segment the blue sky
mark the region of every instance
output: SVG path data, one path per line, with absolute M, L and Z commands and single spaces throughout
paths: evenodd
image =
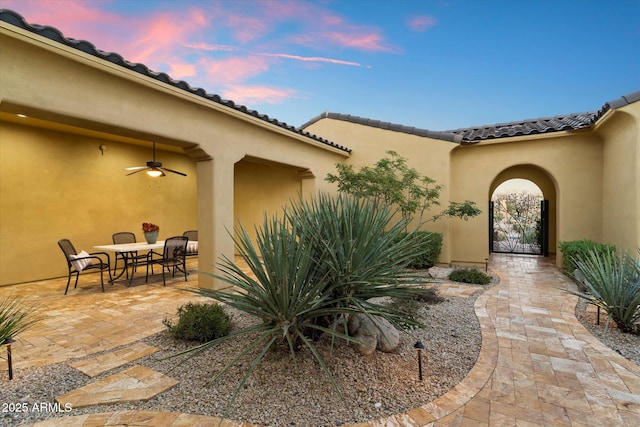
M 224 1 L 192 0 L 0 0 L 0 6 L 20 13 L 30 23 L 54 26 L 68 37 L 87 40 L 101 50 L 117 52 L 132 62 L 140 62 L 159 71 L 298 127 L 324 110 L 434 130 L 444 130 L 596 110 L 608 101 L 640 89 L 640 0 L 539 0 L 535 1 L 377 0 L 266 1 L 248 0 Z

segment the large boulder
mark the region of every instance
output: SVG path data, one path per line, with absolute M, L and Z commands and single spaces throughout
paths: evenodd
M 363 355 L 371 355 L 377 350 L 384 352 L 392 352 L 396 350 L 400 342 L 400 334 L 391 323 L 382 317 L 358 313 L 349 317 L 348 325 L 349 334 L 361 343 L 354 345 L 354 349 L 359 353 Z

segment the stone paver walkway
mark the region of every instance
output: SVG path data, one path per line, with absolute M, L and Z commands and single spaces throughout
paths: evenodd
M 486 384 L 463 406 L 437 421 L 434 426 L 472 425 L 477 426 L 640 426 L 640 368 L 603 345 L 578 322 L 573 313 L 578 298 L 567 294 L 562 290 L 574 285 L 544 258 L 508 256 L 492 256 L 491 269 L 501 277 L 501 283 L 487 292 L 477 301 L 476 310 L 479 314 L 485 311 L 494 330 L 497 348 L 487 349 L 483 341 L 482 353 L 488 351 L 496 355 L 495 367 Z M 484 332 L 488 322 L 483 322 L 483 340 L 488 333 Z
M 640 427 L 640 368 L 599 342 L 575 319 L 574 310 L 577 298 L 562 291 L 573 284 L 547 259 L 537 257 L 494 255 L 490 261 L 490 272 L 500 276 L 501 282 L 480 296 L 474 305 L 482 330 L 482 346 L 478 361 L 467 377 L 451 391 L 432 402 L 403 414 L 357 425 L 364 427 L 393 426 L 555 426 L 607 426 Z M 131 300 L 123 305 L 107 295 L 119 292 L 116 285 L 104 294 L 80 287 L 63 300 L 53 300 L 49 321 L 25 333 L 14 347 L 20 366 L 46 364 L 116 347 L 136 341 L 145 331 L 127 332 L 127 327 L 148 316 L 156 321 L 166 313 L 171 314 L 184 296 L 170 287 L 157 291 L 154 287 L 125 288 L 123 295 Z M 125 411 L 60 418 L 40 423 L 36 426 L 150 425 L 155 426 L 218 425 L 219 418 L 169 412 Z M 221 425 L 237 427 L 250 424 L 224 421 Z M 0 298 L 12 290 L 28 285 L 0 289 Z M 146 329 L 147 336 L 158 331 L 161 326 Z M 39 301 L 49 308 L 50 301 L 44 296 Z M 47 294 L 40 286 L 34 293 Z M 74 316 L 84 317 L 84 321 L 74 321 Z M 93 326 L 94 320 L 102 326 Z
M 86 375 L 92 378 L 101 374 L 158 351 L 159 349 L 138 341 L 130 346 L 89 359 L 85 359 L 68 364 L 72 367 L 82 372 Z
M 145 283 L 144 275 L 135 277 L 131 287 L 126 287 L 123 281 L 117 281 L 113 286 L 107 285 L 103 294 L 99 285 L 99 274 L 81 275 L 77 289 L 69 289 L 68 295 L 63 295 L 67 278 L 28 283 L 14 286 L 0 287 L 0 298 L 15 296 L 25 298 L 37 308 L 43 319 L 32 328 L 20 334 L 13 346 L 13 366 L 17 369 L 30 366 L 42 366 L 88 356 L 135 342 L 166 329 L 162 322 L 164 318 L 173 318 L 178 307 L 190 301 L 210 301 L 183 290 L 188 287 L 197 286 L 197 274 L 190 274 L 188 282 L 177 276 L 167 281 L 167 287 L 162 286 L 161 274 L 149 278 L 149 283 Z M 191 271 L 197 265 L 197 260 L 193 259 L 187 261 Z
M 141 365 L 136 365 L 121 372 L 109 376 L 55 398 L 58 403 L 63 407 L 79 408 L 88 406 L 150 400 L 157 395 L 166 391 L 177 385 L 179 381 Z

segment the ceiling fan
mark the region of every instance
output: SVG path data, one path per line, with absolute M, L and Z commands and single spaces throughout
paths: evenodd
M 162 167 L 162 162 L 156 161 L 155 150 L 155 142 L 154 140 L 152 149 L 153 151 L 153 160 L 146 163 L 146 166 L 141 166 L 125 168 L 125 170 L 133 172 L 128 173 L 127 176 L 146 170 L 148 175 L 154 177 L 161 177 L 166 175 L 165 172 L 169 172 L 184 176 L 188 176 L 186 174 L 181 172 L 164 167 Z

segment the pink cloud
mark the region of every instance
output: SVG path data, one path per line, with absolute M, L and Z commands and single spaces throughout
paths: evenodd
M 117 44 L 108 41 L 115 41 L 118 37 L 113 35 L 113 32 L 109 31 L 105 27 L 113 28 L 122 25 L 125 19 L 119 15 L 102 11 L 100 7 L 109 2 L 103 1 L 87 2 L 71 1 L 62 3 L 56 0 L 25 1 L 21 0 L 0 0 L 0 7 L 11 9 L 23 16 L 28 23 L 51 26 L 61 31 L 66 37 L 89 41 L 98 48 L 104 50 L 113 49 Z M 64 7 L 62 12 L 61 3 Z
M 197 70 L 195 65 L 187 62 L 179 58 L 173 58 L 169 64 L 169 68 L 167 72 L 172 78 L 177 79 L 181 79 L 185 80 L 190 77 L 193 77 L 197 75 Z
M 383 45 L 383 39 L 379 34 L 373 33 L 343 33 L 335 32 L 326 34 L 326 38 L 347 47 L 368 51 L 393 51 L 393 47 Z
M 254 56 L 250 57 L 230 57 L 225 59 L 217 60 L 209 58 L 204 58 L 199 62 L 198 66 L 206 76 L 207 81 L 213 82 L 217 85 L 225 85 L 236 84 L 267 71 L 270 67 L 265 59 Z
M 196 50 L 207 51 L 219 51 L 230 52 L 236 51 L 240 50 L 236 47 L 228 45 L 215 44 L 211 44 L 203 42 L 198 42 L 196 43 L 185 43 L 185 47 L 191 48 Z
M 437 22 L 435 18 L 427 16 L 418 16 L 410 18 L 407 22 L 409 28 L 415 31 L 422 32 L 427 30 L 435 26 Z
M 300 61 L 305 62 L 311 62 L 328 63 L 342 65 L 361 67 L 369 67 L 356 62 L 320 57 L 307 57 L 295 55 L 280 53 L 262 53 L 261 56 L 274 57 L 280 58 L 291 59 Z
M 255 17 L 244 15 L 232 14 L 228 16 L 227 23 L 231 28 L 233 37 L 241 43 L 246 44 L 250 42 L 263 37 L 271 31 L 271 26 L 265 20 L 260 17 Z
M 195 19 L 176 19 L 174 14 L 156 14 L 146 19 L 140 20 L 133 27 L 132 42 L 124 46 L 124 52 L 132 62 L 151 63 L 158 63 L 167 62 L 165 58 L 169 58 L 179 53 L 183 44 L 187 42 L 192 35 L 208 24 L 199 18 L 199 14 L 187 13 Z
M 227 88 L 223 92 L 223 96 L 241 104 L 249 105 L 254 104 L 279 104 L 284 102 L 287 100 L 295 97 L 297 93 L 295 90 L 288 88 L 277 88 L 265 86 L 253 86 L 240 85 Z

